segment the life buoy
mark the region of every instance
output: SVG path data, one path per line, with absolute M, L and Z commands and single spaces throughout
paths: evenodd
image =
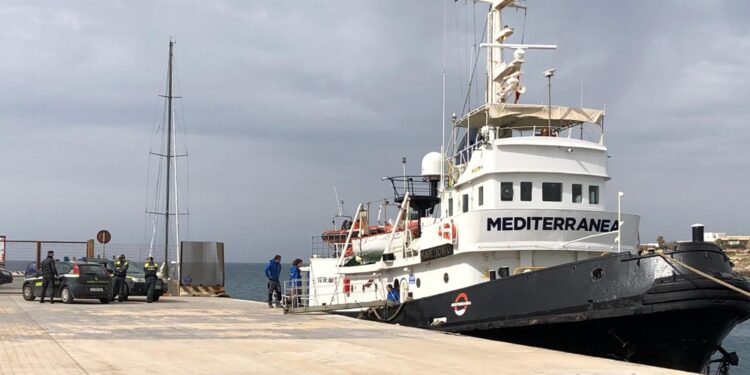
M 344 278 L 343 280 L 343 284 L 342 289 L 343 287 L 343 293 L 349 294 L 351 291 L 351 282 L 349 278 Z
M 439 228 L 438 229 L 438 235 L 442 238 L 446 240 L 453 241 L 456 237 L 456 226 L 452 223 L 454 222 L 446 222 L 442 224 L 441 224 Z

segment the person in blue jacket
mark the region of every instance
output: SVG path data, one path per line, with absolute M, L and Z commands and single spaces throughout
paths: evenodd
M 387 293 L 388 291 L 387 297 L 387 301 L 390 302 L 399 303 L 400 298 L 398 290 L 393 288 L 392 284 L 388 284 L 387 287 Z
M 290 282 L 292 289 L 291 302 L 292 300 L 293 307 L 297 307 L 301 305 L 301 295 L 302 291 L 301 288 L 302 286 L 300 266 L 302 263 L 302 259 L 296 258 L 292 263 L 290 270 Z
M 275 303 L 276 303 L 276 307 L 280 307 L 280 301 L 282 295 L 280 285 L 279 278 L 281 271 L 281 264 L 280 266 L 281 259 L 281 255 L 276 255 L 269 263 L 265 268 L 265 274 L 268 280 L 268 304 L 269 308 L 273 308 L 274 292 L 276 292 Z

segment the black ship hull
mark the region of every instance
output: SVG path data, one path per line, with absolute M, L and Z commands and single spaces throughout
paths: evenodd
M 750 298 L 653 254 L 638 257 L 625 252 L 562 265 L 491 281 L 429 297 L 407 301 L 397 306 L 389 306 L 368 311 L 366 318 L 404 325 L 459 333 L 468 335 L 689 371 L 702 371 L 727 334 L 739 323 L 750 317 Z M 719 248 L 711 243 L 684 243 L 665 255 L 746 291 L 750 291 L 750 284 L 732 271 L 730 261 Z

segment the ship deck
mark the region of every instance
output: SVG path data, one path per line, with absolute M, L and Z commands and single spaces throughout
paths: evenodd
M 85 301 L 70 305 L 27 302 L 18 293 L 0 293 L 0 309 L 3 319 L 0 325 L 0 374 L 13 374 L 166 373 L 170 374 L 295 373 L 347 374 L 354 373 L 448 373 L 455 374 L 478 373 L 519 374 L 677 374 L 681 372 L 506 343 L 353 319 L 329 314 L 283 314 L 281 309 L 270 309 L 263 303 L 224 298 L 166 297 L 154 304 L 146 304 L 143 298 L 131 297 L 131 301 L 106 305 Z

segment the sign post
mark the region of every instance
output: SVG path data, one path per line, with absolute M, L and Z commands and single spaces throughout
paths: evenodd
M 97 234 L 96 238 L 98 242 L 102 244 L 102 256 L 105 260 L 106 258 L 106 254 L 105 252 L 106 244 L 110 242 L 111 240 L 111 234 L 109 231 L 105 230 L 100 230 Z

